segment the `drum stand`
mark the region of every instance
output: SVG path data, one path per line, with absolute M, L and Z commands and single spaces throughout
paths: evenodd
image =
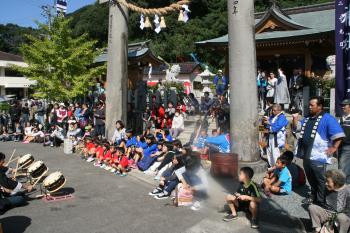
M 69 200 L 74 198 L 74 195 L 70 193 L 60 192 L 59 191 L 64 185 L 67 182 L 65 181 L 60 188 L 53 191 L 49 191 L 41 184 L 40 183 L 40 188 L 41 194 L 36 196 L 36 198 L 42 198 L 43 201 L 47 203 L 55 202 L 60 201 Z
M 32 184 L 34 189 L 34 187 L 35 187 L 37 183 L 41 180 L 44 175 L 46 175 L 46 174 L 49 170 L 50 169 L 46 169 L 43 173 L 43 175 L 42 173 L 39 177 L 35 178 L 30 177 L 30 182 L 31 184 L 34 180 L 34 183 Z

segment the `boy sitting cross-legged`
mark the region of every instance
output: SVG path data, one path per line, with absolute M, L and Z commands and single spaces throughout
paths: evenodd
M 237 210 L 242 210 L 250 213 L 252 217 L 251 220 L 251 227 L 255 229 L 258 228 L 257 216 L 258 214 L 258 207 L 261 200 L 261 196 L 256 185 L 252 180 L 254 173 L 253 169 L 249 167 L 242 167 L 239 173 L 239 177 L 240 185 L 236 193 L 232 195 L 228 195 L 226 198 L 226 201 L 231 211 L 231 214 L 228 214 L 223 220 L 228 222 L 234 220 L 238 218 L 237 214 Z
M 272 194 L 270 193 L 279 194 L 289 194 L 292 190 L 292 177 L 287 167 L 288 161 L 286 157 L 282 156 L 277 159 L 276 164 L 276 169 L 272 176 L 264 178 L 263 183 L 263 187 L 265 192 L 268 197 Z
M 111 164 L 112 168 L 111 172 L 116 172 L 116 175 L 120 175 L 121 177 L 125 177 L 127 174 L 128 162 L 129 164 L 128 158 L 125 154 L 125 151 L 123 147 L 117 147 L 116 149 L 116 153 L 113 158 Z

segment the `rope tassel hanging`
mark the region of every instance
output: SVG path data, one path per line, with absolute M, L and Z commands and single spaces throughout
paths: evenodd
M 166 25 L 164 16 L 162 16 L 161 19 L 160 24 L 160 28 L 166 28 Z
M 146 17 L 144 25 L 145 28 L 152 28 L 152 25 L 150 21 L 149 17 Z
M 184 19 L 183 10 L 180 10 L 179 16 L 178 17 L 178 21 L 184 22 Z

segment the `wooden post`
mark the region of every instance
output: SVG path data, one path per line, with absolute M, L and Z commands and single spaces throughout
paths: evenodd
M 240 162 L 255 162 L 260 161 L 258 143 L 258 104 L 256 78 L 256 57 L 255 34 L 254 0 L 228 0 L 228 14 L 229 21 L 228 25 L 229 33 L 229 61 L 230 97 L 230 130 L 232 149 L 231 153 L 238 154 Z
M 127 111 L 127 98 L 128 58 L 128 9 L 120 4 L 116 1 L 111 1 L 109 11 L 109 23 L 108 46 L 107 78 L 106 83 L 106 136 L 111 139 L 115 126 L 115 122 L 118 120 L 122 120 L 126 125 L 127 117 L 126 119 Z M 99 2 L 102 3 L 107 1 L 104 0 Z

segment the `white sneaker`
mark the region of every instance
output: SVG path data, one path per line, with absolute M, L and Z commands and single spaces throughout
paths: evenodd
M 114 168 L 113 168 L 109 171 L 112 173 L 113 173 L 117 170 Z
M 106 166 L 105 169 L 106 171 L 110 171 L 112 168 L 110 166 Z
M 105 169 L 106 167 L 106 165 L 105 164 L 101 164 L 100 167 L 100 168 Z
M 87 159 L 87 162 L 91 162 L 94 161 L 94 158 L 91 157 Z

